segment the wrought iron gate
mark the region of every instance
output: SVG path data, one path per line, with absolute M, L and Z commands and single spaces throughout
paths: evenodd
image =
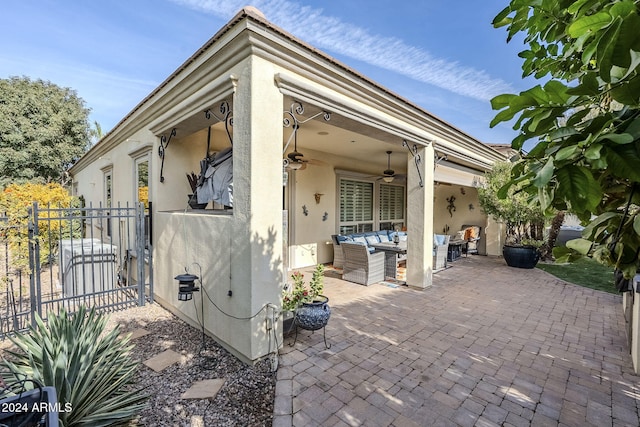
M 63 306 L 68 312 L 74 312 L 81 304 L 104 311 L 112 311 L 142 305 L 147 301 L 153 302 L 153 282 L 151 229 L 152 225 L 151 216 L 142 204 L 134 206 L 65 208 L 48 206 L 43 208 L 35 204 L 29 211 L 27 223 L 14 218 L 0 217 L 0 337 L 27 329 L 35 320 L 35 312 L 45 319 L 49 313 L 58 313 Z

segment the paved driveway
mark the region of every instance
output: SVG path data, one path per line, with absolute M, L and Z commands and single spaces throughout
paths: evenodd
M 274 426 L 529 426 L 639 426 L 640 377 L 633 375 L 631 359 L 627 349 L 620 296 L 591 290 L 562 282 L 539 270 L 521 270 L 507 267 L 500 258 L 471 256 L 455 262 L 452 267 L 435 275 L 433 286 L 423 291 L 402 287 L 394 289 L 379 284 L 366 287 L 328 278 L 324 292 L 330 299 L 332 314 L 326 333 L 332 348 L 325 349 L 321 331 L 301 331 L 294 347 L 290 347 L 291 338 L 286 339 L 281 353 L 276 392 Z

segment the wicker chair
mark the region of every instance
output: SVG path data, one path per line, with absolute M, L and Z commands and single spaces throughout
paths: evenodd
M 343 269 L 344 259 L 343 252 L 339 241 L 338 240 L 337 235 L 331 235 L 333 244 L 334 251 L 333 266 L 335 268 Z
M 433 270 L 440 270 L 446 268 L 447 256 L 450 237 L 448 234 L 444 238 L 444 243 L 440 245 L 434 243 L 433 260 Z
M 349 281 L 367 286 L 384 280 L 385 256 L 384 252 L 378 252 L 370 253 L 366 245 L 344 242 L 340 245 L 344 255 L 343 280 Z

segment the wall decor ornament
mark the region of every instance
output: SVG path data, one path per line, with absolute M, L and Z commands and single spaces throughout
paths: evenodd
M 451 217 L 453 216 L 453 212 L 457 211 L 456 210 L 454 203 L 456 199 L 454 195 L 451 195 L 450 197 L 446 199 L 448 203 L 447 210 L 448 210 Z
M 306 205 L 303 205 L 302 208 L 303 214 L 306 216 L 308 216 L 309 213 L 307 208 Z

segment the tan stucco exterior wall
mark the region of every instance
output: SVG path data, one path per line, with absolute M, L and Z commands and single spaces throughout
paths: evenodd
M 431 285 L 434 220 L 434 141 L 449 149 L 462 140 L 464 156 L 483 157 L 471 148 L 470 138 L 452 133 L 452 139 L 433 136 L 428 123 L 436 123 L 441 134 L 446 127 L 420 110 L 345 69 L 275 31 L 250 19 L 239 18 L 196 54 L 134 110 L 96 147 L 75 166 L 73 171 L 78 193 L 94 204 L 105 201 L 104 170 L 112 170 L 112 202 L 132 202 L 136 199 L 135 162 L 142 154 L 149 157 L 149 198 L 153 203 L 153 247 L 155 296 L 182 318 L 199 327 L 199 304 L 204 301 L 204 323 L 206 330 L 239 357 L 249 363 L 275 351 L 276 335 L 272 322 L 279 307 L 281 290 L 285 280 L 284 261 L 289 256 L 293 268 L 332 261 L 333 251 L 329 237 L 337 231 L 337 168 L 379 175 L 381 166 L 305 149 L 305 156 L 325 162 L 289 175 L 289 185 L 283 190 L 283 114 L 285 99 L 297 99 L 331 112 L 356 128 L 383 132 L 397 142 L 409 139 L 423 160 L 419 165 L 424 186 L 420 187 L 412 155 L 407 153 L 407 216 L 411 248 L 407 265 L 408 284 L 421 288 Z M 222 100 L 230 101 L 233 111 L 234 204 L 231 212 L 196 212 L 186 209 L 189 188 L 185 173 L 199 172 L 199 162 L 205 155 L 207 126 L 214 125 L 211 151 L 217 151 L 229 145 L 222 126 L 214 119 L 204 120 L 204 110 L 217 108 Z M 186 270 L 201 277 L 203 290 L 194 297 L 195 304 L 178 301 L 176 276 Z M 161 134 L 168 138 L 172 127 L 179 131 L 166 148 L 161 184 L 158 151 Z M 293 224 L 291 235 L 283 227 L 283 209 L 289 209 L 289 224 Z M 285 240 L 290 244 L 290 251 L 283 248 Z M 323 194 L 316 205 L 315 193 Z M 308 215 L 303 215 L 302 206 L 307 206 Z M 468 218 L 460 216 L 461 224 Z

